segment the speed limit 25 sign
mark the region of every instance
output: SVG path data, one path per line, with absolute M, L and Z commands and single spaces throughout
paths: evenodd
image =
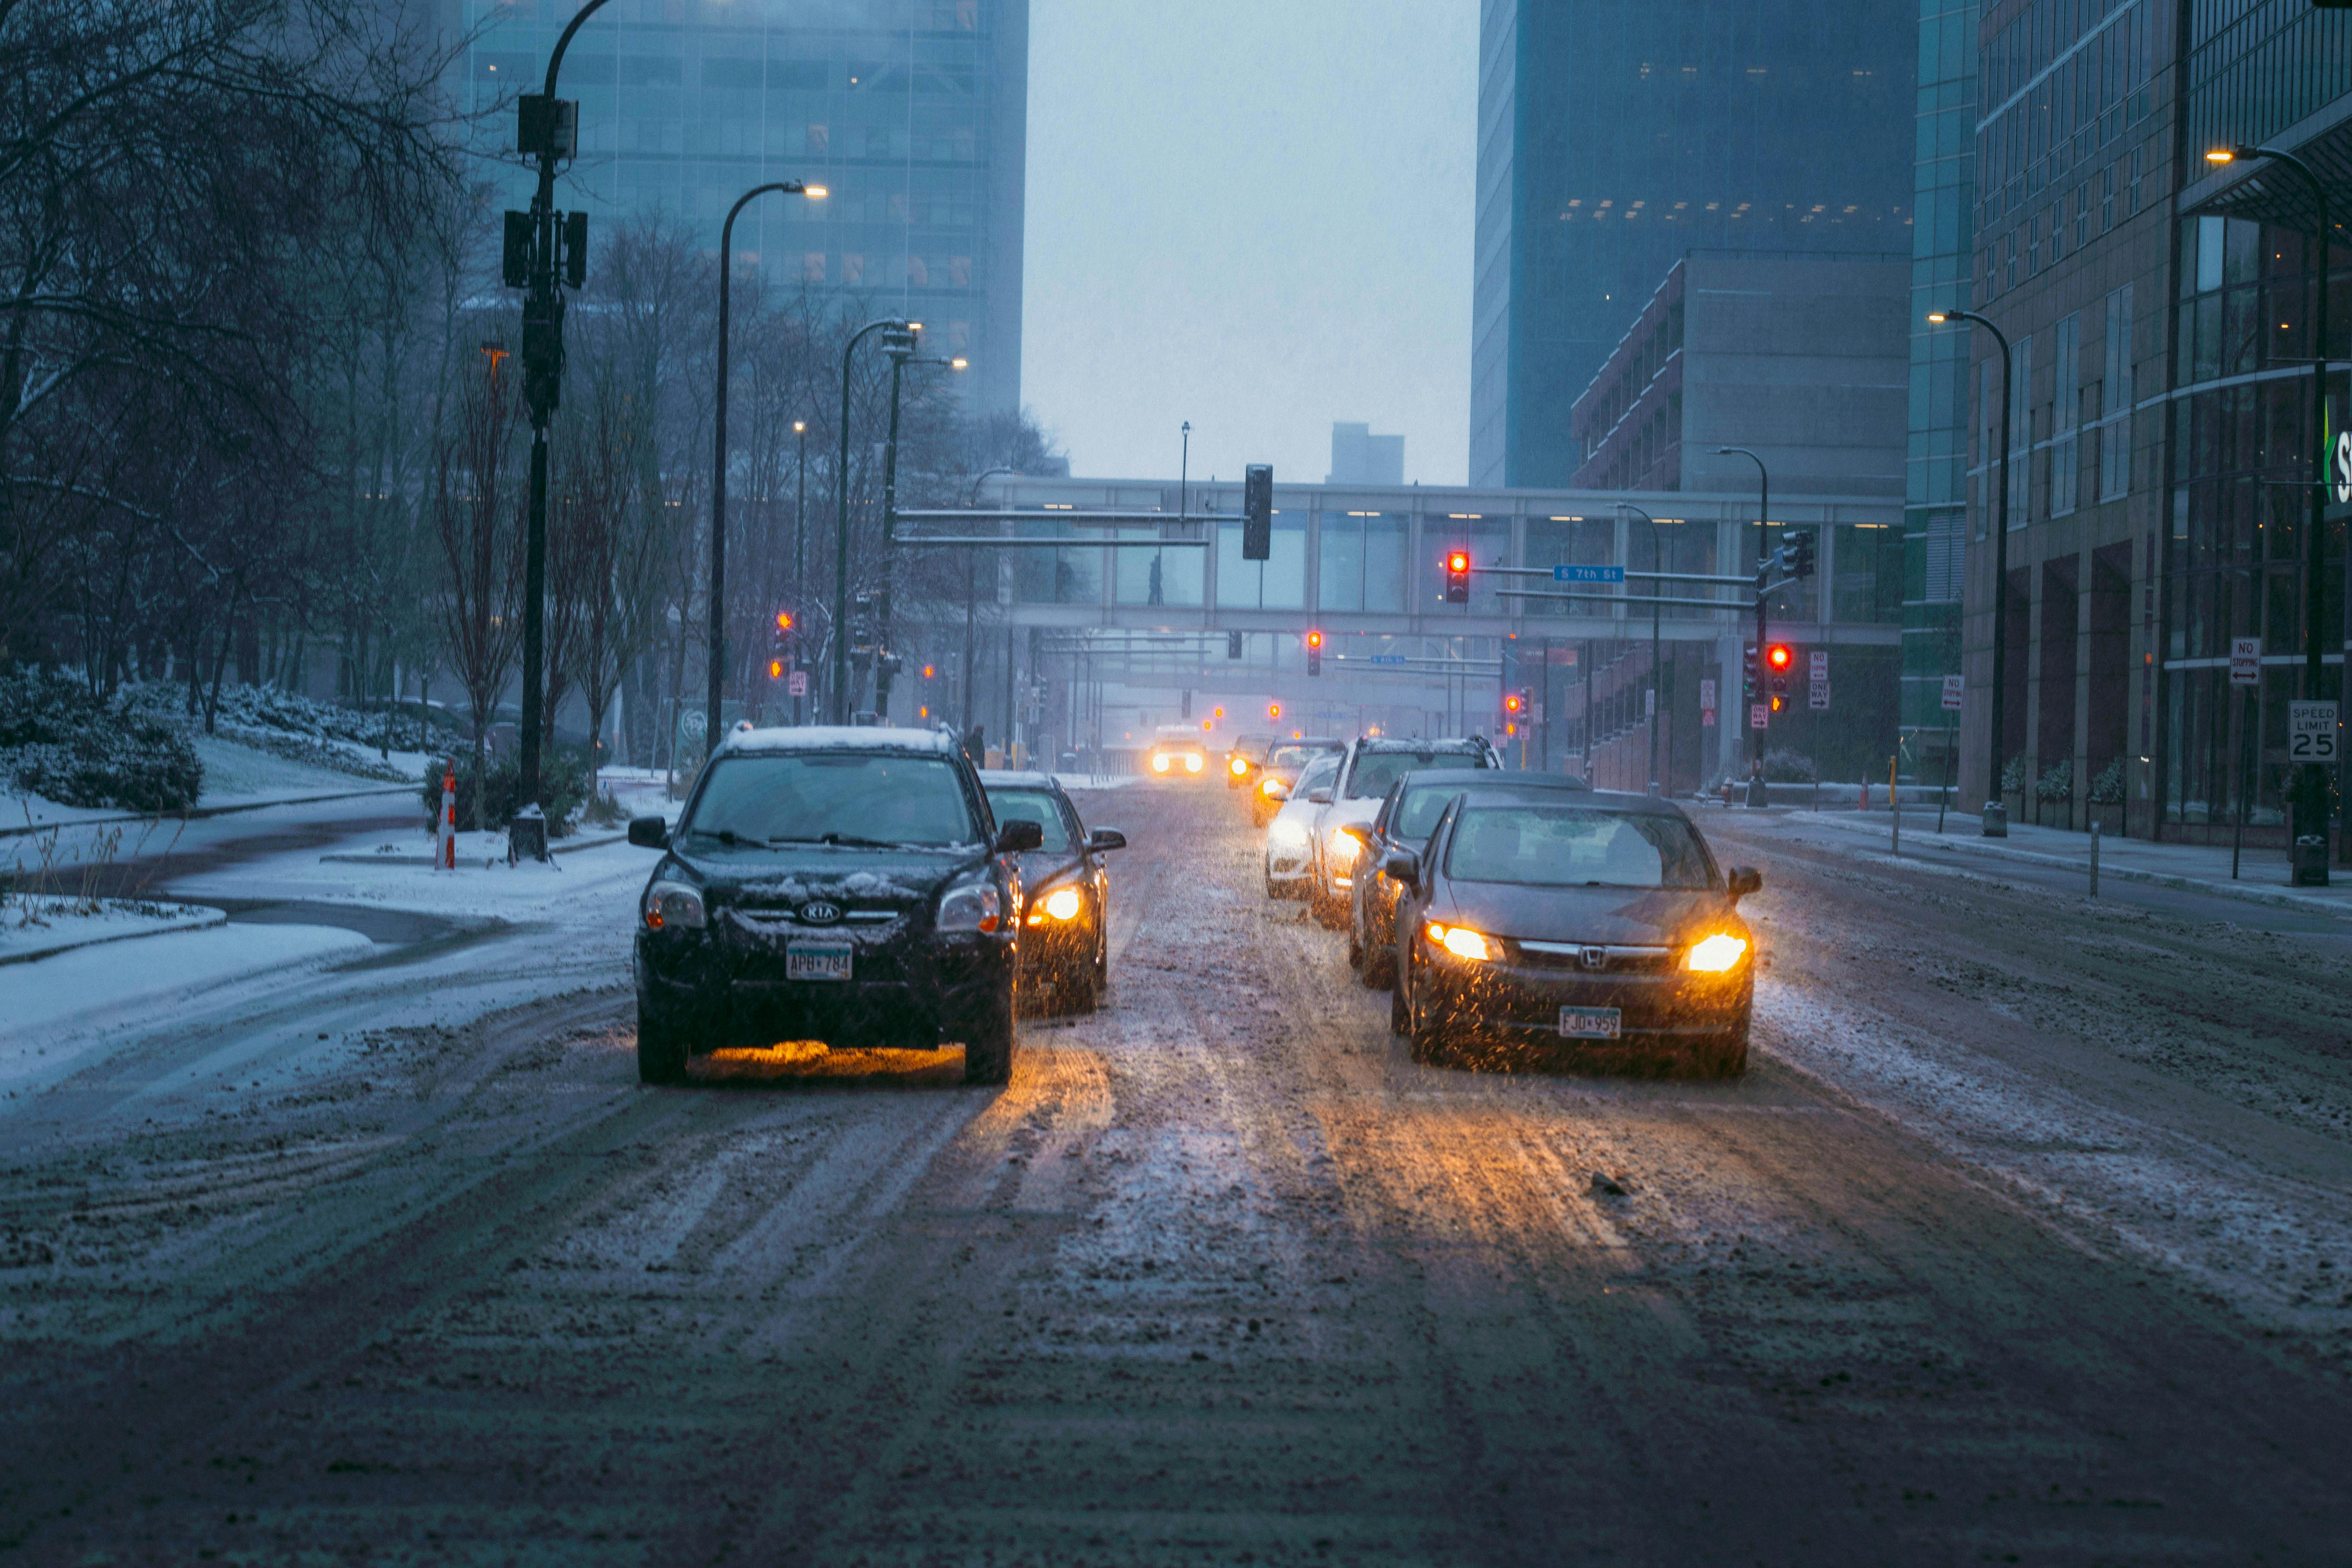
M 2289 761 L 2300 763 L 2332 763 L 2338 759 L 2337 705 L 2334 702 L 2295 700 L 2288 703 L 2289 729 Z

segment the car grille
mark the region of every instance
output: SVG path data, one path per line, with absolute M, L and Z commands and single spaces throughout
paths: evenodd
M 1672 949 L 1662 946 L 1601 944 L 1518 941 L 1512 942 L 1521 963 L 1530 968 L 1557 970 L 1581 974 L 1622 974 L 1664 972 L 1672 968 Z M 1600 955 L 1598 963 L 1588 960 L 1594 952 Z

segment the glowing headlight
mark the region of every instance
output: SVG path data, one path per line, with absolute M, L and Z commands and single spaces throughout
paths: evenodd
M 659 931 L 673 927 L 687 929 L 703 929 L 707 924 L 704 902 L 698 889 L 682 883 L 666 880 L 653 884 L 645 894 L 642 906 L 643 915 L 647 930 Z
M 1308 830 L 1296 820 L 1276 819 L 1270 830 L 1270 836 L 1276 843 L 1294 847 L 1306 845 L 1309 838 Z
M 1343 867 L 1351 865 L 1362 847 L 1358 838 L 1345 829 L 1334 829 L 1328 836 L 1327 841 L 1327 854 L 1334 863 Z
M 1691 972 L 1721 973 L 1735 968 L 1745 958 L 1748 944 L 1745 940 L 1727 933 L 1715 933 L 1693 945 L 1686 955 L 1684 967 Z
M 1056 921 L 1066 921 L 1076 918 L 1081 911 L 1083 901 L 1079 893 L 1075 888 L 1064 887 L 1054 890 L 1044 901 L 1045 911 Z
M 1151 760 L 1151 767 L 1155 773 L 1164 773 L 1169 771 L 1171 764 L 1170 759 L 1164 754 L 1154 754 Z
M 1229 761 L 1229 771 L 1236 777 L 1246 776 L 1249 765 L 1245 758 L 1234 757 Z
M 950 889 L 942 896 L 935 925 L 941 931 L 977 931 L 991 934 L 999 929 L 1003 914 L 1003 896 L 993 880 L 973 880 Z
M 1437 922 L 1428 922 L 1426 929 L 1430 940 L 1458 958 L 1474 961 L 1487 961 L 1495 955 L 1492 944 L 1480 933 L 1467 928 L 1449 927 Z
M 1204 759 L 1197 753 L 1187 753 L 1184 759 L 1187 771 L 1193 773 L 1199 773 L 1203 770 Z
M 1261 793 L 1270 796 L 1283 787 L 1283 781 L 1275 777 L 1267 777 L 1261 784 Z

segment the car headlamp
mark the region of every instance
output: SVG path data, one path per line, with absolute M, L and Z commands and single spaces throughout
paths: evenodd
M 1263 782 L 1260 787 L 1262 793 L 1270 796 L 1283 787 L 1283 781 L 1277 777 L 1268 776 Z
M 1740 963 L 1748 953 L 1748 944 L 1744 939 L 1727 933 L 1719 932 L 1709 935 L 1693 945 L 1686 953 L 1684 964 L 1685 970 L 1696 973 L 1720 973 L 1729 972 Z
M 1245 758 L 1234 757 L 1229 761 L 1229 769 L 1235 777 L 1245 777 L 1249 770 L 1249 764 Z
M 1068 921 L 1077 917 L 1083 907 L 1083 900 L 1076 888 L 1066 886 L 1055 889 L 1043 901 L 1044 911 L 1055 921 Z
M 1004 904 L 1003 896 L 993 879 L 982 878 L 956 884 L 942 894 L 934 927 L 940 931 L 974 931 L 992 934 L 1003 925 Z
M 646 929 L 658 931 L 667 929 L 704 929 L 707 924 L 706 910 L 700 890 L 688 884 L 663 879 L 648 886 L 642 901 L 642 913 Z
M 1427 922 L 1426 931 L 1430 940 L 1455 957 L 1475 962 L 1488 961 L 1495 956 L 1495 946 L 1486 936 L 1469 928 L 1447 926 L 1438 922 Z
M 1156 753 L 1151 757 L 1150 765 L 1155 773 L 1165 773 L 1171 769 L 1171 760 L 1165 753 Z
M 1204 768 L 1204 758 L 1197 753 L 1186 753 L 1184 760 L 1187 771 L 1193 773 L 1200 773 Z
M 1335 864 L 1344 867 L 1352 865 L 1361 849 L 1360 842 L 1353 834 L 1343 828 L 1332 830 L 1327 840 L 1327 854 Z

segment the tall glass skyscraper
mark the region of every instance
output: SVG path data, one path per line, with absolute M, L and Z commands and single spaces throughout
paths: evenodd
M 1916 738 L 1911 759 L 1922 776 L 1941 780 L 1945 750 L 1957 716 L 1941 708 L 1943 677 L 1960 672 L 1959 626 L 1967 537 L 1968 398 L 1972 329 L 1931 326 L 1925 319 L 1930 310 L 1971 307 L 1979 5 L 1977 0 L 1920 0 L 1910 349 L 1911 369 L 1906 470 L 1902 727 Z
M 1569 411 L 1674 262 L 1693 249 L 1909 252 L 1912 213 L 1911 92 L 1918 39 L 1916 14 L 1882 0 L 1820 0 L 1810 5 L 1711 0 L 1483 0 L 1469 479 L 1474 485 L 1563 486 L 1580 465 Z
M 613 0 L 575 36 L 562 69 L 560 95 L 581 100 L 581 151 L 558 199 L 590 211 L 604 232 L 636 216 L 662 213 L 684 224 L 714 251 L 727 209 L 743 192 L 770 180 L 803 179 L 831 189 L 823 203 L 770 195 L 746 208 L 734 231 L 737 265 L 757 265 L 770 280 L 925 321 L 934 348 L 970 355 L 976 405 L 991 410 L 1019 406 L 1028 34 L 1028 0 Z M 555 37 L 578 8 L 577 0 L 459 0 L 460 21 L 473 40 L 461 64 L 470 101 L 477 110 L 539 85 Z M 508 198 L 524 205 L 530 179 L 518 166 Z M 511 119 L 499 116 L 490 131 L 510 147 Z

